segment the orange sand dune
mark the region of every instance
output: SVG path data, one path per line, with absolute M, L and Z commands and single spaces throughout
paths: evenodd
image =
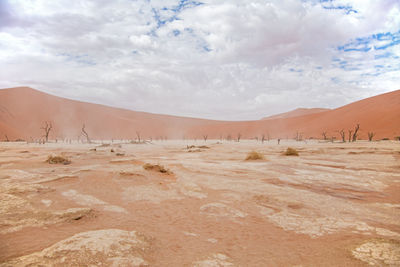
M 297 109 L 287 112 L 274 115 L 262 118 L 262 120 L 278 119 L 296 117 L 311 114 L 323 112 L 328 111 L 331 109 L 321 108 L 297 108 Z
M 11 139 L 21 138 L 27 140 L 40 138 L 44 132 L 39 128 L 47 121 L 51 121 L 54 128 L 50 135 L 50 139 L 61 138 L 68 138 L 77 139 L 81 132 L 81 127 L 85 123 L 87 131 L 92 139 L 136 139 L 136 131 L 140 132 L 141 137 L 146 139 L 165 137 L 169 139 L 194 138 L 201 138 L 207 134 L 209 139 L 230 136 L 235 139 L 239 133 L 244 138 L 251 138 L 265 134 L 273 138 L 293 138 L 298 131 L 305 138 L 321 138 L 321 133 L 326 131 L 328 136 L 340 137 L 338 131 L 352 129 L 358 122 L 360 126 L 360 138 L 366 139 L 368 131 L 376 132 L 376 139 L 387 137 L 392 138 L 400 135 L 400 90 L 395 91 L 369 98 L 332 110 L 299 116 L 255 121 L 240 121 L 234 122 L 209 120 L 154 114 L 127 110 L 71 100 L 50 95 L 25 87 L 20 87 L 0 90 L 0 139 L 4 139 L 5 133 Z

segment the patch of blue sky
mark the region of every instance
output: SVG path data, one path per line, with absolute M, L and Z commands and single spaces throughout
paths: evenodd
M 176 29 L 172 31 L 173 35 L 176 36 L 180 35 L 182 33 L 178 30 Z
M 302 69 L 298 69 L 290 68 L 289 71 L 292 72 L 301 73 L 304 71 Z
M 345 11 L 346 14 L 357 13 L 359 12 L 351 7 L 353 6 L 325 6 L 324 5 L 322 6 L 324 9 L 337 10 L 341 10 Z
M 359 37 L 348 43 L 337 47 L 338 51 L 349 52 L 355 51 L 364 52 L 368 52 L 372 50 L 372 48 L 375 50 L 384 50 L 390 47 L 395 46 L 400 44 L 400 31 L 392 33 L 391 32 L 381 33 L 374 34 L 366 37 Z
M 345 5 L 337 4 L 336 5 L 335 0 L 319 0 L 317 3 L 321 4 L 322 8 L 330 10 L 341 10 L 345 12 L 345 14 L 358 13 L 358 11 L 354 9 L 351 5 Z M 315 4 L 315 1 L 314 2 Z
M 67 60 L 65 61 L 72 62 L 70 61 L 84 65 L 93 66 L 97 63 L 86 54 L 82 55 L 74 55 L 66 53 L 61 53 L 56 55 L 61 56 L 65 58 Z
M 382 54 L 378 54 L 374 56 L 374 59 L 378 59 L 389 58 L 394 56 L 394 54 L 390 52 L 386 52 Z
M 371 72 L 369 73 L 363 73 L 362 72 L 361 77 L 376 77 L 383 74 L 382 72 Z
M 173 11 L 176 13 L 178 13 L 182 11 L 183 9 L 190 8 L 198 6 L 205 4 L 203 3 L 198 1 L 180 0 L 179 4 L 176 6 L 169 9 Z M 165 6 L 164 8 L 166 8 Z
M 210 49 L 208 45 L 203 45 L 202 47 L 205 52 L 210 52 L 213 50 L 211 49 Z
M 157 23 L 157 28 L 159 28 L 166 24 L 166 23 L 171 22 L 175 20 L 180 20 L 179 15 L 184 9 L 196 7 L 205 4 L 203 3 L 198 1 L 180 0 L 177 6 L 167 7 L 166 6 L 160 9 L 152 8 L 153 16 L 153 17 Z M 162 13 L 173 13 L 166 16 L 162 16 L 161 12 Z
M 331 77 L 330 79 L 333 83 L 338 84 L 340 81 L 341 80 L 337 77 Z

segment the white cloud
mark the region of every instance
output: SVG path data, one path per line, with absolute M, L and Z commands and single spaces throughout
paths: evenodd
M 368 96 L 400 88 L 399 44 L 393 45 L 393 34 L 386 40 L 370 37 L 374 34 L 390 32 L 400 38 L 400 6 L 398 1 L 357 0 L 339 0 L 321 3 L 313 0 L 266 1 L 262 0 L 244 1 L 203 1 L 203 5 L 195 1 L 89 0 L 76 1 L 62 0 L 51 1 L 39 0 L 7 0 L 0 3 L 0 14 L 7 14 L 7 18 L 0 21 L 0 87 L 27 85 L 62 96 L 143 111 L 220 119 L 256 119 L 275 112 L 281 112 L 298 107 L 335 107 Z M 357 51 L 366 47 L 370 48 L 367 52 Z M 374 49 L 380 46 L 388 46 L 384 49 Z

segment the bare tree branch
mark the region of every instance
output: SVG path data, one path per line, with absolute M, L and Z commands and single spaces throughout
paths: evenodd
M 355 142 L 356 141 L 358 136 L 358 131 L 360 126 L 361 125 L 357 124 L 354 131 L 352 139 L 352 142 Z
M 237 138 L 237 142 L 240 142 L 241 136 L 240 132 L 239 134 L 238 132 Z
M 322 135 L 325 141 L 326 139 L 327 141 L 327 133 L 325 130 L 323 133 L 322 131 Z
M 40 129 L 44 130 L 45 134 L 42 136 L 45 138 L 45 142 L 49 142 L 48 141 L 49 134 L 52 129 L 52 123 L 47 121 L 45 121 L 45 126 L 41 127 Z
M 87 141 L 87 143 L 91 143 L 91 141 L 88 134 L 85 130 L 85 124 L 84 123 L 82 127 L 81 131 L 82 129 L 82 134 L 86 137 Z
M 370 142 L 371 142 L 373 138 L 375 135 L 375 133 L 373 132 L 368 132 L 368 138 Z
M 339 132 L 342 139 L 342 142 L 345 143 L 346 142 L 345 139 L 345 133 L 344 129 L 340 130 Z

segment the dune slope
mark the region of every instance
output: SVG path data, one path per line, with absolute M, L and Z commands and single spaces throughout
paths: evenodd
M 0 139 L 4 141 L 6 134 L 9 139 L 16 139 L 35 140 L 42 137 L 44 132 L 41 128 L 47 120 L 52 122 L 53 128 L 50 134 L 50 139 L 61 138 L 77 139 L 81 134 L 82 125 L 85 124 L 87 132 L 92 139 L 136 139 L 138 134 L 145 139 L 156 138 L 178 139 L 185 138 L 202 138 L 205 134 L 210 139 L 230 136 L 235 140 L 239 135 L 243 138 L 259 137 L 263 134 L 268 135 L 272 138 L 294 138 L 298 133 L 304 138 L 321 138 L 321 133 L 326 131 L 328 137 L 334 136 L 338 139 L 340 129 L 347 131 L 360 124 L 360 138 L 366 139 L 369 131 L 376 133 L 375 138 L 393 138 L 400 135 L 400 90 L 368 98 L 336 109 L 323 111 L 318 109 L 308 112 L 297 111 L 270 117 L 266 120 L 250 121 L 217 121 L 155 114 L 133 111 L 66 99 L 47 94 L 27 87 L 20 87 L 0 90 Z

